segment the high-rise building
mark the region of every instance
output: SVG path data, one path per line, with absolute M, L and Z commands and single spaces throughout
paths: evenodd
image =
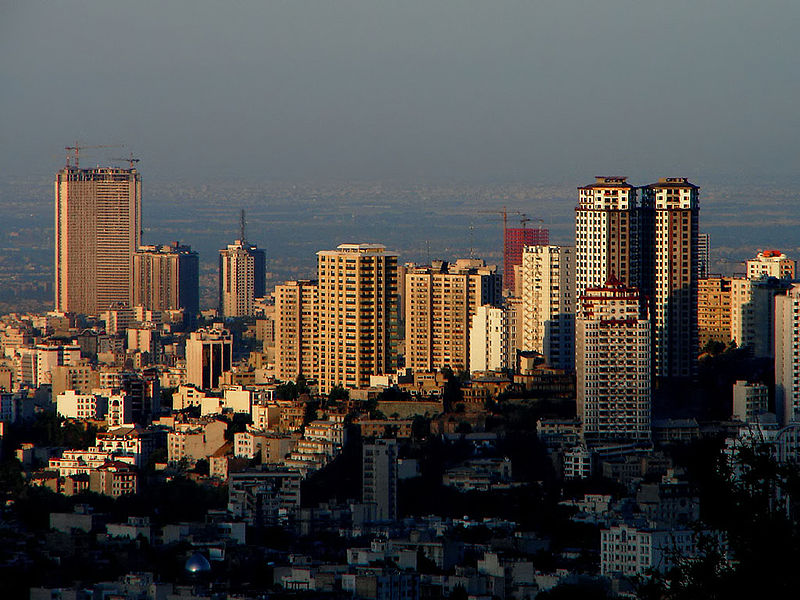
M 327 394 L 335 386 L 350 388 L 367 387 L 370 376 L 393 372 L 396 367 L 397 319 L 397 255 L 386 251 L 382 244 L 340 244 L 336 250 L 318 252 L 318 301 L 317 305 L 318 339 L 318 380 L 320 393 Z
M 509 294 L 513 294 L 515 290 L 515 272 L 514 267 L 522 264 L 523 247 L 527 246 L 544 245 L 549 244 L 549 230 L 541 227 L 537 228 L 520 227 L 522 228 L 504 228 L 504 235 L 503 291 Z
M 651 414 L 651 383 L 652 373 L 651 322 L 643 317 L 646 313 L 639 292 L 611 278 L 604 287 L 586 289 L 581 299 L 581 309 L 576 321 L 577 413 L 583 424 L 584 437 L 591 442 L 605 442 L 617 440 L 645 441 L 650 439 Z
M 169 245 L 159 245 L 141 246 L 133 256 L 133 294 L 132 305 L 155 311 L 184 310 L 187 320 L 192 320 L 199 311 L 199 255 L 188 246 L 182 246 L 175 242 Z
M 203 389 L 213 389 L 219 387 L 222 373 L 231 370 L 232 360 L 233 337 L 229 331 L 219 328 L 208 329 L 204 328 L 191 333 L 186 342 L 186 382 Z
M 264 297 L 266 292 L 265 281 L 265 251 L 249 244 L 242 240 L 236 240 L 234 244 L 230 244 L 224 249 L 220 250 L 219 267 L 219 307 L 222 317 L 233 317 L 252 316 L 254 312 L 254 299 L 258 297 Z
M 392 439 L 376 439 L 371 442 L 363 444 L 362 455 L 362 501 L 366 504 L 373 505 L 374 509 L 375 521 L 388 521 L 397 519 L 397 488 L 398 484 L 397 449 L 397 441 Z
M 316 376 L 315 371 L 317 364 L 317 305 L 318 285 L 316 280 L 286 281 L 283 285 L 276 285 L 274 294 L 275 304 L 274 320 L 275 328 L 275 377 L 283 381 L 294 381 L 301 374 L 308 379 Z
M 703 348 L 711 341 L 727 345 L 731 340 L 731 278 L 719 276 L 700 278 L 698 285 L 698 307 L 697 311 L 699 348 Z
M 775 297 L 775 330 L 774 353 L 775 375 L 775 409 L 779 422 L 783 425 L 793 422 L 800 421 L 800 286 L 791 286 L 785 295 Z
M 627 182 L 627 177 L 596 177 L 595 183 L 579 188 L 579 202 L 576 208 L 576 251 L 575 294 L 576 300 L 582 296 L 587 288 L 600 288 L 612 277 L 629 286 L 638 287 L 645 297 L 651 291 L 643 288 L 640 273 L 641 262 L 649 260 L 649 249 L 640 234 L 640 210 L 636 188 Z
M 574 316 L 575 247 L 549 245 L 545 246 L 528 246 L 523 250 L 522 272 L 523 350 L 537 352 L 543 355 L 549 366 L 570 371 L 574 368 Z
M 484 305 L 478 308 L 472 318 L 470 330 L 469 368 L 470 372 L 483 371 L 500 371 L 510 367 L 509 358 L 511 354 L 509 350 L 509 338 L 508 315 L 506 308 Z
M 141 240 L 141 177 L 136 169 L 102 168 L 89 169 L 67 166 L 56 174 L 55 187 L 55 307 L 57 311 L 96 315 L 114 305 L 129 304 L 131 299 L 132 257 Z
M 738 347 L 750 349 L 755 357 L 773 358 L 775 345 L 775 298 L 790 289 L 791 285 L 788 281 L 774 278 L 751 279 L 743 278 L 731 278 L 731 338 Z
M 487 266 L 480 259 L 458 259 L 453 265 L 443 261 L 434 261 L 431 266 L 406 265 L 405 328 L 406 366 L 420 372 L 429 372 L 447 367 L 457 370 L 467 369 L 469 364 L 469 331 L 472 318 L 479 306 L 498 303 L 501 295 L 500 288 L 501 279 L 494 266 Z
M 750 279 L 758 279 L 764 277 L 774 277 L 779 279 L 794 280 L 796 269 L 796 261 L 789 258 L 779 250 L 765 250 L 758 253 L 755 259 L 746 261 L 747 269 L 747 277 Z
M 698 233 L 698 277 L 702 279 L 709 276 L 711 267 L 711 261 L 710 254 L 711 248 L 710 235 L 707 233 Z
M 698 344 L 697 308 L 698 304 L 698 242 L 699 188 L 685 178 L 669 177 L 642 188 L 643 225 L 641 247 L 644 248 L 652 236 L 653 262 L 647 263 L 647 250 L 642 253 L 643 275 L 653 283 L 644 283 L 639 290 L 647 294 L 651 285 L 655 338 L 655 373 L 661 377 L 689 377 L 696 372 Z

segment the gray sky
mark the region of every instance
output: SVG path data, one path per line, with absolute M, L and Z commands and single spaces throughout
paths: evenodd
M 62 147 L 76 140 L 88 144 L 126 143 L 126 149 L 87 154 L 86 164 L 134 151 L 149 179 L 275 179 L 279 180 L 526 181 L 587 183 L 594 174 L 610 173 L 649 177 L 673 174 L 704 180 L 734 175 L 754 180 L 796 178 L 800 162 L 798 100 L 800 93 L 800 1 L 696 0 L 413 1 L 199 1 L 100 0 L 72 1 L 0 0 L 0 158 L 5 174 L 49 175 L 64 162 Z

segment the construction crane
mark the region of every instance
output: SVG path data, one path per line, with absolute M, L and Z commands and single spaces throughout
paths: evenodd
M 136 163 L 140 162 L 140 159 L 134 157 L 133 153 L 131 152 L 128 158 L 115 158 L 109 159 L 113 161 L 128 162 L 130 169 L 134 169 Z
M 81 150 L 90 149 L 113 148 L 121 148 L 125 145 L 81 145 L 76 141 L 75 145 L 64 147 L 67 152 L 66 159 L 66 167 L 70 168 L 70 152 L 72 152 L 74 156 L 74 165 L 77 169 L 79 166 L 79 158 Z
M 520 223 L 522 227 L 522 228 L 526 228 L 527 223 L 531 221 L 532 219 L 528 217 L 525 213 L 519 213 L 520 215 Z

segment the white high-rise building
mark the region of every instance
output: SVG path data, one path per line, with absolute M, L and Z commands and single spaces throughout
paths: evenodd
M 576 208 L 576 242 L 575 295 L 576 300 L 589 288 L 602 287 L 612 277 L 629 286 L 640 286 L 640 214 L 636 188 L 627 182 L 627 177 L 596 177 L 595 183 L 579 188 L 579 202 Z
M 779 422 L 783 425 L 793 422 L 800 421 L 800 286 L 794 286 L 784 295 L 775 297 L 775 327 L 774 331 L 775 345 L 775 409 Z
M 796 269 L 796 261 L 788 258 L 787 256 L 778 250 L 765 250 L 758 253 L 755 259 L 746 261 L 747 271 L 747 277 L 750 279 L 759 279 L 763 277 L 774 277 L 779 279 L 794 280 Z
M 730 337 L 740 348 L 749 347 L 755 357 L 773 358 L 775 349 L 775 298 L 786 291 L 791 285 L 788 281 L 773 278 L 763 279 L 731 278 L 730 322 L 731 330 Z
M 508 316 L 505 308 L 484 305 L 478 308 L 472 319 L 470 330 L 470 349 L 469 368 L 470 372 L 483 371 L 499 371 L 509 367 L 509 337 Z
M 610 280 L 604 287 L 587 289 L 582 297 L 581 310 L 576 321 L 577 410 L 587 441 L 600 442 L 619 440 L 645 441 L 650 439 L 651 417 L 651 322 L 642 317 L 643 310 L 639 292 L 615 280 Z
M 68 166 L 57 173 L 55 184 L 55 307 L 57 311 L 97 315 L 115 305 L 129 305 L 132 292 L 132 258 L 141 241 L 141 177 L 136 169 L 101 168 L 81 169 L 75 166 Z
M 571 371 L 574 366 L 574 303 L 575 247 L 551 246 L 526 246 L 523 251 L 522 270 L 523 350 L 537 352 L 543 355 L 550 366 Z

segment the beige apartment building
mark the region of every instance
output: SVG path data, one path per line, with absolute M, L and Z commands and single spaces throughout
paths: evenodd
M 316 378 L 317 352 L 317 322 L 318 282 L 310 280 L 289 281 L 275 287 L 274 295 L 275 377 L 283 381 L 295 381 L 300 374 L 307 378 Z
M 712 341 L 722 343 L 726 345 L 731 341 L 731 277 L 716 276 L 700 279 L 698 283 L 698 307 L 697 312 L 699 345 L 700 350 Z
M 142 306 L 145 310 L 164 311 L 184 309 L 189 317 L 194 317 L 199 311 L 199 256 L 187 246 L 182 246 L 176 243 L 168 245 L 141 246 L 133 256 L 133 279 L 132 306 Z
M 443 261 L 435 261 L 429 266 L 406 265 L 405 286 L 405 334 L 406 366 L 418 372 L 428 372 L 448 367 L 456 371 L 469 368 L 469 332 L 472 318 L 480 306 L 499 302 L 501 295 L 501 279 L 494 266 L 488 266 L 480 259 L 458 259 L 453 265 Z
M 393 372 L 396 367 L 397 319 L 397 255 L 386 251 L 382 244 L 340 244 L 336 250 L 318 252 L 318 295 L 317 310 L 318 336 L 317 355 L 319 392 L 326 394 L 334 387 L 356 388 L 369 386 L 369 376 Z
M 68 166 L 57 173 L 55 183 L 55 307 L 57 311 L 97 315 L 115 305 L 131 303 L 132 258 L 141 241 L 141 177 L 136 169 L 105 168 L 85 169 Z

